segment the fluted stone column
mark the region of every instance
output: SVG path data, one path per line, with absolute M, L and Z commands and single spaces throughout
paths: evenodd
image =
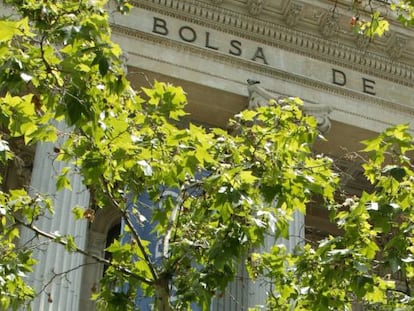
M 236 280 L 228 285 L 226 293 L 222 297 L 213 299 L 211 310 L 214 311 L 246 311 L 250 308 L 259 306 L 263 306 L 263 310 L 266 310 L 265 305 L 268 292 L 272 290 L 271 285 L 271 280 L 260 278 L 254 281 L 250 280 L 247 274 L 244 264 L 242 264 L 237 275 Z M 297 211 L 293 214 L 293 219 L 289 227 L 289 239 L 277 239 L 270 234 L 266 238 L 264 246 L 258 251 L 269 251 L 272 246 L 279 244 L 285 245 L 288 252 L 292 252 L 296 246 L 302 244 L 304 241 L 304 215 Z
M 287 252 L 291 253 L 299 245 L 303 244 L 305 236 L 305 232 L 304 215 L 297 211 L 293 214 L 293 219 L 290 224 L 289 229 L 289 239 L 282 239 L 284 238 L 275 239 L 273 236 L 269 235 L 265 241 L 264 251 L 270 250 L 272 246 L 282 244 L 286 246 Z M 247 293 L 248 297 L 248 306 L 251 307 L 259 306 L 263 306 L 263 310 L 266 310 L 265 305 L 267 297 L 267 293 L 272 290 L 271 285 L 271 280 L 259 279 L 254 282 L 251 280 L 249 280 Z
M 38 294 L 32 305 L 33 310 L 42 311 L 46 310 L 57 311 L 77 311 L 80 295 L 82 266 L 84 262 L 83 256 L 75 253 L 70 254 L 60 245 L 40 237 L 35 237 L 32 231 L 22 230 L 22 241 L 30 241 L 34 245 L 42 245 L 35 248 L 34 255 L 38 262 L 33 272 L 30 276 L 30 282 Z M 89 194 L 78 175 L 74 175 L 71 179 L 72 191 L 65 190 L 57 192 L 55 184 L 57 176 L 63 167 L 69 165 L 65 163 L 54 161 L 53 149 L 54 145 L 47 143 L 37 145 L 29 192 L 34 196 L 38 193 L 51 196 L 54 203 L 54 216 L 47 212 L 34 224 L 43 231 L 63 235 L 73 235 L 78 246 L 84 250 L 86 243 L 86 237 L 87 222 L 83 220 L 75 221 L 71 211 L 74 206 L 88 206 Z
M 268 292 L 272 290 L 270 280 L 260 279 L 253 281 L 249 279 L 245 267 L 241 266 L 239 270 L 238 276 L 234 282 L 229 285 L 225 294 L 223 297 L 214 299 L 212 305 L 212 311 L 241 311 L 248 310 L 249 307 L 262 306 L 264 311 Z M 297 211 L 293 214 L 293 219 L 289 227 L 289 239 L 276 239 L 270 233 L 266 239 L 261 251 L 268 251 L 273 245 L 280 244 L 285 245 L 288 252 L 292 252 L 298 244 L 303 243 L 305 234 L 304 229 L 304 215 Z M 248 88 L 249 100 L 248 109 L 254 109 L 260 107 L 269 105 L 269 101 L 273 99 L 277 100 L 284 96 L 269 92 L 259 86 L 260 81 L 255 81 L 249 80 L 247 88 Z M 329 131 L 331 123 L 329 117 L 330 107 L 313 103 L 306 103 L 303 108 L 304 112 L 314 116 L 318 123 L 318 129 L 323 133 Z
M 240 266 L 234 281 L 230 283 L 227 287 L 225 292 L 222 297 L 217 297 L 213 299 L 211 307 L 211 311 L 240 311 L 247 310 L 248 304 L 248 275 L 243 262 Z

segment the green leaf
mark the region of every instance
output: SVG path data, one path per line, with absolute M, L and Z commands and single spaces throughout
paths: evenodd
M 75 219 L 80 220 L 78 219 L 83 219 L 84 217 L 84 215 L 85 209 L 82 207 L 77 206 L 72 209 L 72 213 L 75 217 Z
M 65 238 L 66 245 L 65 246 L 66 250 L 69 252 L 73 252 L 77 250 L 77 246 L 73 236 L 67 235 Z
M 58 191 L 65 189 L 72 190 L 70 181 L 67 175 L 70 171 L 71 168 L 70 167 L 67 167 L 63 168 L 60 175 L 58 176 L 57 177 L 56 186 Z
M 99 71 L 102 76 L 105 76 L 108 72 L 110 65 L 109 61 L 106 57 L 102 56 L 99 59 L 98 63 L 99 65 Z
M 12 39 L 15 35 L 24 35 L 22 34 L 28 35 L 28 36 L 32 34 L 27 30 L 29 30 L 28 19 L 26 18 L 24 19 L 15 21 L 7 20 L 0 20 L 0 42 L 8 41 Z
M 387 166 L 383 169 L 383 173 L 388 173 L 395 179 L 399 182 L 401 182 L 407 174 L 405 169 L 404 167 L 392 166 Z
M 252 172 L 250 171 L 243 171 L 241 172 L 240 173 L 240 181 L 243 183 L 253 186 L 254 184 L 258 179 L 257 177 L 253 176 Z

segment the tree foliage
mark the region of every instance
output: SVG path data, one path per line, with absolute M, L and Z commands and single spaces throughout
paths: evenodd
M 379 0 L 375 1 L 353 0 L 352 2 L 351 9 L 354 15 L 351 18 L 351 24 L 355 33 L 372 38 L 376 36 L 381 37 L 385 32 L 389 31 L 391 21 L 397 20 L 406 27 L 413 26 L 414 22 L 414 2 L 411 0 Z M 339 1 L 335 1 L 335 7 Z
M 413 306 L 412 288 L 413 284 L 413 212 L 412 208 L 413 198 L 413 180 L 414 174 L 412 162 L 408 154 L 414 150 L 414 141 L 412 136 L 407 133 L 408 126 L 402 125 L 388 129 L 375 139 L 364 141 L 367 161 L 364 165 L 365 175 L 375 189 L 371 192 L 363 192 L 360 197 L 349 197 L 341 204 L 327 205 L 331 212 L 331 217 L 343 232 L 337 236 L 330 236 L 319 242 L 316 246 L 306 245 L 290 255 L 280 246 L 275 246 L 271 252 L 262 256 L 256 255 L 256 268 L 275 283 L 275 289 L 269 300 L 271 308 L 285 310 L 350 310 L 353 303 L 364 304 L 364 310 L 411 310 Z
M 412 304 L 409 289 L 413 275 L 411 198 L 413 191 L 412 166 L 406 154 L 413 149 L 413 141 L 405 126 L 394 127 L 365 145 L 370 158 L 365 167 L 366 175 L 377 190 L 338 204 L 334 194 L 339 188 L 339 178 L 332 168 L 332 159 L 312 153 L 312 145 L 319 136 L 315 119 L 302 113 L 300 100 L 296 98 L 274 101 L 254 111 L 243 111 L 231 121 L 231 132 L 220 129 L 208 129 L 192 124 L 182 126 L 186 97 L 182 88 L 155 81 L 151 88 L 133 89 L 126 78 L 119 46 L 112 42 L 105 1 L 36 1 L 6 0 L 14 9 L 8 18 L 0 21 L 0 160 L 4 166 L 15 156 L 10 140 L 21 139 L 28 145 L 47 142 L 54 144 L 55 160 L 68 163 L 56 179 L 57 189 L 71 189 L 69 175 L 79 175 L 90 191 L 93 209 L 108 207 L 116 209 L 122 214 L 130 241 L 124 244 L 117 240 L 106 250 L 112 254 L 109 264 L 100 289 L 94 298 L 102 310 L 133 310 L 137 291 L 153 298 L 156 310 L 188 310 L 193 302 L 208 311 L 212 297 L 222 292 L 234 277 L 238 266 L 250 251 L 260 246 L 269 232 L 276 236 L 287 237 L 289 223 L 295 210 L 305 214 L 307 203 L 317 197 L 328 208 L 344 235 L 328 238 L 315 247 L 306 245 L 290 255 L 280 246 L 275 246 L 269 254 L 255 254 L 249 268 L 253 278 L 263 274 L 275 284 L 275 289 L 269 300 L 270 309 L 325 310 L 348 308 L 353 300 L 373 305 L 395 306 Z M 30 301 L 35 293 L 25 282 L 35 263 L 30 250 L 18 244 L 20 228 L 24 227 L 64 245 L 69 252 L 87 253 L 75 244 L 72 236 L 55 236 L 36 227 L 36 221 L 47 210 L 54 211 L 53 201 L 44 194 L 28 195 L 25 189 L 4 190 L 0 191 L 0 305 L 2 309 L 13 308 Z M 155 261 L 148 245 L 134 223 L 134 217 L 152 225 L 154 234 L 162 241 L 162 256 Z M 86 207 L 73 207 L 74 218 L 91 219 L 90 210 Z M 401 273 L 408 289 L 399 292 L 392 276 Z M 151 199 L 153 207 L 138 204 L 143 193 Z M 130 7 L 125 1 L 117 0 L 117 10 L 127 12 Z M 145 219 L 143 210 L 149 210 L 151 217 Z

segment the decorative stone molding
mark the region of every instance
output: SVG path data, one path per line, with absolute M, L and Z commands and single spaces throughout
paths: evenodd
M 303 9 L 303 6 L 295 3 L 292 3 L 289 7 L 285 15 L 285 20 L 286 24 L 290 27 L 292 27 L 296 26 L 301 18 L 301 14 Z
M 323 37 L 327 38 L 331 37 L 337 33 L 339 29 L 339 23 L 336 17 L 330 12 L 329 12 L 324 15 L 324 16 L 321 21 L 320 28 L 320 32 Z
M 265 4 L 265 0 L 248 0 L 247 3 L 248 11 L 251 15 L 256 16 L 262 13 Z
M 122 68 L 125 74 L 129 73 L 128 72 L 128 68 L 127 67 L 129 56 L 128 57 L 128 52 L 123 50 L 121 55 L 120 57 L 122 64 Z
M 210 0 L 210 2 L 216 5 L 219 5 L 223 3 L 225 1 L 223 0 Z
M 268 105 L 270 100 L 274 99 L 278 101 L 284 97 L 284 96 L 277 95 L 267 91 L 263 88 L 256 84 L 251 84 L 253 85 L 248 85 L 249 101 L 248 109 L 254 109 L 258 107 L 263 107 Z M 331 108 L 327 106 L 319 104 L 313 103 L 306 103 L 303 107 L 303 111 L 307 114 L 311 115 L 315 117 L 317 121 L 319 130 L 323 133 L 328 132 L 331 126 L 331 123 L 329 119 L 329 113 L 331 112 Z

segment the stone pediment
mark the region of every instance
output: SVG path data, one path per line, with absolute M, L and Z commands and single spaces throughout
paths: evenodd
M 269 105 L 269 100 L 275 100 L 279 102 L 282 99 L 286 97 L 279 94 L 270 92 L 261 87 L 257 84 L 248 85 L 249 100 L 248 109 L 253 109 L 259 107 L 263 107 Z M 315 103 L 305 102 L 305 103 L 302 109 L 306 114 L 314 116 L 317 121 L 319 130 L 323 133 L 328 132 L 331 126 L 331 123 L 329 117 L 329 113 L 331 112 L 331 108 L 327 106 Z

